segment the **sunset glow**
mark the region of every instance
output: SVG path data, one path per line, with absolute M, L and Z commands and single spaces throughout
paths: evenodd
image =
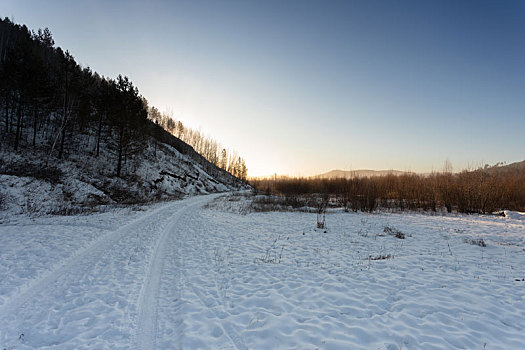
M 447 157 L 457 169 L 504 161 L 509 162 L 522 160 L 525 147 L 524 61 L 524 2 L 395 2 L 381 1 L 317 2 L 264 2 L 135 1 L 43 2 L 8 0 L 0 3 L 0 15 L 12 17 L 33 29 L 49 26 L 58 46 L 67 47 L 80 62 L 107 76 L 128 75 L 151 104 L 189 125 L 210 135 L 227 148 L 236 150 L 245 158 L 250 176 L 277 174 L 312 175 L 335 169 L 393 169 L 426 172 L 441 168 Z

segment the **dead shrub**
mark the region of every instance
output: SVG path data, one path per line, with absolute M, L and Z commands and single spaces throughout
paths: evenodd
M 25 163 L 10 163 L 8 164 L 4 164 L 0 169 L 0 173 L 2 174 L 21 177 L 32 177 L 41 180 L 46 181 L 52 184 L 57 184 L 61 182 L 63 174 L 62 170 L 54 166 L 41 164 Z
M 476 245 L 481 247 L 485 247 L 487 246 L 483 239 L 465 239 L 464 242 L 469 244 Z
M 379 260 L 383 260 L 392 259 L 394 256 L 390 254 L 382 254 L 375 256 L 369 255 L 368 260 L 375 260 L 373 261 Z
M 385 226 L 383 232 L 389 235 L 391 235 L 399 239 L 405 239 L 405 234 L 395 228 L 387 226 Z

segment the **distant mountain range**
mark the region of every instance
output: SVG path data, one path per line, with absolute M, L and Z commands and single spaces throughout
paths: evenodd
M 346 178 L 365 177 L 380 176 L 391 175 L 389 174 L 396 175 L 400 175 L 408 173 L 408 172 L 396 170 L 369 170 L 366 169 L 362 170 L 334 170 L 318 175 L 311 177 L 324 179 L 337 178 Z
M 491 173 L 511 172 L 516 171 L 525 171 L 525 160 L 524 160 L 520 162 L 516 162 L 506 165 L 502 165 L 499 163 L 493 166 L 485 166 L 484 169 L 485 170 Z
M 337 169 L 319 175 L 311 176 L 311 178 L 331 179 L 332 178 L 347 178 L 347 179 L 359 177 L 368 177 L 392 175 L 400 175 L 412 173 L 412 172 L 403 171 L 395 170 L 370 170 L 366 169 L 358 170 L 341 170 Z M 503 165 L 502 162 L 492 166 L 487 165 L 481 169 L 490 173 L 497 173 L 513 171 L 525 171 L 525 160 L 520 162 L 515 162 L 507 165 Z M 430 175 L 430 173 L 423 173 L 419 175 Z

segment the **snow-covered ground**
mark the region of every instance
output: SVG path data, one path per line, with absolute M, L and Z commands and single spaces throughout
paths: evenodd
M 104 213 L 72 217 L 17 218 L 0 223 L 0 349 L 58 348 L 67 349 L 357 349 L 525 349 L 525 222 L 518 214 L 505 217 L 459 216 L 434 216 L 406 214 L 329 213 L 326 218 L 327 230 L 316 229 L 316 213 L 239 213 L 245 198 L 210 195 L 155 205 L 143 210 L 120 209 Z
M 70 154 L 66 159 L 48 159 L 48 155 L 41 150 L 16 153 L 0 146 L 0 222 L 14 215 L 25 214 L 36 216 L 55 214 L 82 213 L 97 210 L 105 210 L 106 205 L 141 203 L 179 198 L 188 195 L 208 194 L 246 188 L 248 187 L 227 173 L 216 169 L 211 165 L 203 165 L 188 155 L 182 154 L 170 145 L 162 144 L 154 145 L 153 141 L 149 142 L 142 153 L 127 161 L 124 165 L 122 177 L 115 177 L 115 155 L 103 148 L 99 157 L 95 157 L 91 151 L 93 146 L 88 143 L 90 139 L 82 141 L 83 136 L 76 141 L 82 144 L 82 152 Z

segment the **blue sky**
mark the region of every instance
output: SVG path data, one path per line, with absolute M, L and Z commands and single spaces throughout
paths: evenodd
M 424 172 L 441 169 L 448 157 L 456 170 L 502 161 L 510 162 L 525 160 L 525 2 L 521 1 L 110 1 L 45 1 L 3 0 L 0 4 L 0 17 L 8 16 L 30 28 L 49 27 L 58 46 L 69 49 L 77 61 L 106 76 L 128 75 L 153 106 L 173 112 L 176 118 L 211 135 L 225 146 L 236 149 L 246 160 L 250 175 L 284 174 L 311 175 L 335 169 L 394 169 Z

